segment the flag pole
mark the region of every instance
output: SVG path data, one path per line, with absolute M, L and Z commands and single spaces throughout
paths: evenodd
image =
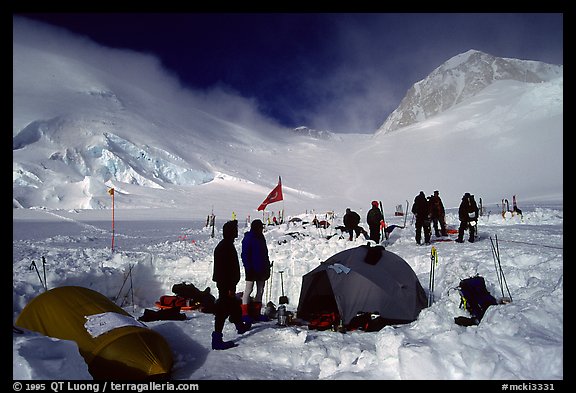
M 258 211 L 262 210 L 263 212 L 263 220 L 266 207 L 269 204 L 283 200 L 282 190 L 281 177 L 279 176 L 278 184 L 274 187 L 274 189 L 270 192 L 266 198 L 260 205 L 257 209 Z

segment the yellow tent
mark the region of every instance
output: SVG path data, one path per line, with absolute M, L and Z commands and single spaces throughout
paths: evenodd
M 173 362 L 172 352 L 164 337 L 137 321 L 125 311 L 105 296 L 91 289 L 75 286 L 65 286 L 52 289 L 37 296 L 24 308 L 16 321 L 15 325 L 56 338 L 75 341 L 94 379 L 156 379 L 169 377 Z

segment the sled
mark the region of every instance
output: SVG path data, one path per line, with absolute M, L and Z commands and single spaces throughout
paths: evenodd
M 175 307 L 179 307 L 183 311 L 188 311 L 198 309 L 201 303 L 196 303 L 186 298 L 179 296 L 168 295 L 160 296 L 160 300 L 155 302 L 156 307 L 163 309 L 167 309 Z
M 156 301 L 155 304 L 156 307 L 160 309 L 169 309 L 177 306 L 162 305 L 159 301 Z M 192 306 L 179 306 L 181 311 L 190 311 L 195 309 L 198 307 Z

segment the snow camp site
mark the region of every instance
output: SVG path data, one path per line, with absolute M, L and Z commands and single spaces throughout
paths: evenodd
M 435 246 L 438 259 L 434 271 L 433 302 L 421 310 L 413 322 L 386 326 L 377 331 L 349 330 L 344 332 L 310 329 L 305 325 L 278 326 L 276 320 L 255 323 L 250 331 L 238 336 L 233 324 L 226 322 L 223 339 L 234 341 L 238 346 L 224 351 L 211 351 L 210 342 L 215 316 L 198 310 L 182 311 L 186 319 L 149 321 L 142 324 L 166 343 L 171 361 L 169 377 L 174 380 L 478 380 L 563 380 L 563 208 L 561 201 L 522 204 L 523 214 L 503 217 L 495 207 L 479 218 L 479 237 L 475 243 L 437 242 L 433 234 L 431 246 L 418 246 L 414 240 L 414 227 L 411 217 L 389 217 L 388 225 L 397 225 L 384 243 L 386 251 L 398 255 L 413 271 L 428 298 L 430 294 L 431 250 Z M 217 218 L 213 237 L 205 219 L 187 219 L 187 212 L 157 209 L 118 211 L 114 234 L 114 252 L 111 248 L 112 234 L 109 210 L 69 210 L 13 209 L 13 322 L 17 320 L 27 305 L 56 287 L 82 287 L 100 294 L 136 321 L 147 310 L 157 310 L 155 303 L 162 295 L 172 295 L 172 285 L 186 281 L 203 290 L 209 286 L 213 295 L 218 293 L 212 279 L 213 251 L 220 239 L 224 218 Z M 315 215 L 302 213 L 287 218 L 283 224 L 267 226 L 265 232 L 273 271 L 265 289 L 264 299 L 277 305 L 281 295 L 288 298 L 287 311 L 297 314 L 304 277 L 333 255 L 368 244 L 363 237 L 350 242 L 337 228 L 343 215 L 337 213 L 327 229 L 310 225 Z M 13 333 L 13 378 L 19 380 L 93 379 L 75 341 L 52 338 L 21 328 Z M 495 298 L 511 297 L 510 302 L 489 307 L 479 325 L 466 327 L 455 324 L 454 318 L 468 315 L 461 307 L 457 288 L 460 280 L 478 274 L 485 278 L 487 289 Z M 457 210 L 447 209 L 446 222 L 452 229 L 458 225 Z M 235 244 L 240 255 L 242 235 L 249 228 L 240 217 L 240 235 Z M 499 262 L 494 257 L 493 246 L 497 239 Z M 236 291 L 243 291 L 243 275 Z M 498 263 L 502 267 L 503 277 L 498 274 Z M 323 220 L 325 212 L 315 212 Z M 65 319 L 68 311 L 63 310 L 60 315 Z

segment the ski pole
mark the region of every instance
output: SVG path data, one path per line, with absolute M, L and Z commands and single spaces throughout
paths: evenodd
M 434 291 L 435 273 L 435 269 L 437 262 L 437 251 L 434 245 L 431 249 L 431 257 L 430 255 L 431 262 L 430 269 L 429 290 L 429 297 L 428 306 L 431 306 L 434 300 Z
M 434 301 L 434 295 L 435 277 L 435 260 L 434 256 L 435 248 L 432 248 L 433 251 L 432 252 L 433 255 L 432 260 L 433 270 L 432 268 L 433 273 L 432 276 L 432 282 L 431 297 L 431 301 L 432 299 L 431 305 Z
M 503 277 L 500 263 L 500 259 L 499 248 L 497 240 L 497 235 L 495 235 L 495 251 L 496 259 L 498 263 L 498 275 L 501 288 L 502 296 L 503 297 L 504 297 L 503 284 Z
M 495 235 L 496 247 L 498 251 L 498 256 L 497 261 L 498 259 L 498 264 L 502 280 L 506 288 L 508 295 L 510 299 L 510 302 L 512 302 L 512 297 L 507 284 L 502 268 L 500 260 L 499 249 L 498 244 L 497 235 Z
M 496 248 L 493 240 L 491 236 L 490 239 L 492 248 L 492 252 L 495 269 L 498 281 L 500 286 L 502 297 L 504 297 L 504 294 L 502 282 L 498 268 L 497 263 L 496 252 Z
M 434 302 L 435 298 L 434 294 L 435 286 L 435 269 L 437 265 L 437 250 L 434 246 L 431 248 L 432 260 L 433 269 L 432 282 L 432 289 L 431 293 L 432 299 L 432 303 Z
M 42 258 L 43 269 L 44 281 L 44 285 L 46 291 L 47 289 L 47 281 L 46 277 L 45 262 L 45 258 L 43 255 Z
M 383 202 L 379 201 L 381 213 L 382 213 L 383 221 L 384 221 L 383 232 L 385 239 L 387 240 L 389 239 L 389 235 L 387 231 L 386 232 L 386 227 L 385 214 L 382 203 Z
M 273 277 L 273 271 L 274 261 L 272 261 L 270 265 L 271 271 L 270 277 L 271 277 L 270 281 L 270 285 L 267 286 L 267 304 L 270 300 L 272 291 Z
M 130 286 L 131 298 L 133 310 L 133 312 L 135 312 L 134 299 L 133 281 L 131 272 L 132 270 L 132 268 L 130 268 L 130 274 L 129 272 L 130 278 Z
M 404 218 L 404 223 L 403 230 L 406 226 L 407 216 L 408 215 L 409 207 L 409 202 L 410 201 L 406 200 L 407 204 L 406 210 Z
M 432 268 L 433 270 L 432 261 L 432 256 L 431 258 L 430 266 L 429 279 L 429 284 L 428 303 L 428 307 L 432 306 L 431 305 L 431 299 L 432 275 Z
M 432 290 L 433 272 L 433 262 L 432 255 L 431 255 L 429 279 L 429 286 L 428 303 L 428 307 L 430 307 L 432 303 Z
M 33 267 L 35 269 L 40 281 L 43 288 L 45 288 L 44 284 L 37 268 L 37 267 L 34 260 L 32 262 L 29 269 L 32 270 Z
M 133 265 L 129 264 L 129 270 L 124 279 L 121 287 L 117 295 L 114 300 L 116 302 L 118 299 L 128 278 L 132 269 Z

